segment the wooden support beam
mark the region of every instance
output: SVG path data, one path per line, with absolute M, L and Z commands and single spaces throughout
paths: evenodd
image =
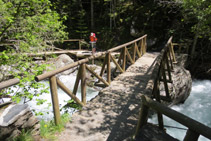
M 170 46 L 168 47 L 170 47 L 170 51 L 173 59 L 173 62 L 176 63 L 176 60 L 174 51 L 173 47 L 172 42 L 170 42 Z
M 79 50 L 81 50 L 81 41 L 79 39 Z
M 198 141 L 199 136 L 200 134 L 190 129 L 188 129 L 186 133 L 186 136 L 185 136 L 183 141 Z
M 163 114 L 170 118 L 187 127 L 197 133 L 199 133 L 204 136 L 208 138 L 209 139 L 211 139 L 211 128 L 187 116 L 172 109 L 164 105 L 152 100 L 152 99 L 146 96 L 143 97 L 145 97 L 145 101 L 144 104 L 149 107 L 157 111 L 158 111 Z
M 123 50 L 123 62 L 122 67 L 125 72 L 126 68 L 126 47 L 124 47 Z
M 173 63 L 169 49 L 168 47 L 167 49 L 168 55 L 167 53 L 171 66 L 171 70 L 172 72 L 174 68 L 173 67 Z
M 166 64 L 169 78 L 169 82 L 172 83 L 172 79 L 170 67 L 168 58 L 167 51 L 164 56 L 164 58 L 166 62 L 165 64 Z
M 165 81 L 168 83 L 173 83 L 173 81 L 167 80 Z M 164 82 L 164 79 L 160 79 L 160 81 Z
M 140 128 L 144 126 L 146 124 L 147 124 L 148 117 L 148 113 L 149 109 L 148 106 L 145 105 L 143 101 L 145 99 L 143 98 L 142 97 L 142 101 L 141 108 L 139 114 L 139 118 L 138 123 L 136 127 L 135 136 L 137 136 L 139 134 Z
M 123 51 L 122 49 L 119 57 L 117 63 L 120 64 L 120 68 L 121 66 L 121 60 L 123 55 Z M 115 73 L 117 68 L 117 66 L 114 70 Z
M 165 65 L 163 61 L 162 59 L 161 66 L 161 71 L 162 75 L 164 82 L 163 80 L 166 94 L 166 97 L 169 98 L 170 97 L 169 92 L 167 81 L 166 76 L 166 74 L 164 70 L 165 69 Z
M 53 107 L 54 116 L 55 124 L 58 125 L 61 123 L 60 115 L 59 104 L 57 90 L 57 85 L 56 78 L 55 76 L 51 76 L 50 79 L 50 85 L 51 95 Z
M 84 104 L 85 106 L 86 102 L 86 68 L 84 63 L 82 64 L 81 65 L 81 96 L 82 100 L 81 100 Z
M 11 86 L 19 83 L 21 81 L 17 78 L 13 78 L 15 79 L 9 79 L 11 80 L 4 81 L 0 83 L 0 90 Z
M 143 47 L 142 42 L 142 40 L 140 40 L 137 47 L 140 53 L 141 53 L 141 57 L 143 54 L 142 45 Z
M 73 94 L 76 95 L 78 88 L 81 77 L 81 67 L 79 67 L 76 79 L 73 91 Z
M 112 60 L 120 72 L 123 73 L 124 71 L 117 62 L 112 55 L 110 56 Z
M 58 85 L 64 92 L 68 94 L 68 96 L 69 96 L 78 104 L 82 106 L 84 106 L 84 103 L 81 102 L 69 89 L 58 79 L 57 78 L 57 83 Z
M 142 56 L 145 52 L 144 40 L 142 38 L 141 43 L 141 48 Z
M 160 102 L 160 91 L 159 87 L 160 89 L 160 84 L 158 79 L 160 77 L 156 77 L 158 78 L 156 79 L 155 82 L 153 90 L 153 95 L 155 96 L 156 100 L 156 101 Z M 157 112 L 157 116 L 158 120 L 159 128 L 163 130 L 164 129 L 163 118 L 162 114 L 159 112 Z M 160 71 L 158 74 L 158 76 L 159 76 L 160 75 Z
M 126 53 L 127 57 L 133 65 L 134 63 L 133 59 L 132 59 L 130 54 L 129 53 L 127 47 L 126 49 Z
M 110 60 L 110 56 L 111 56 L 109 52 L 107 55 L 107 81 L 110 85 L 111 81 L 111 73 Z
M 104 73 L 106 64 L 107 62 L 107 57 L 105 57 L 104 60 L 103 65 L 101 69 L 100 76 L 102 77 Z
M 143 38 L 144 42 L 144 54 L 145 54 L 147 50 L 147 45 L 146 38 L 147 37 Z
M 96 73 L 86 65 L 86 69 L 92 74 L 96 77 L 107 86 L 109 86 L 109 83 Z
M 164 101 L 171 102 L 172 102 L 171 98 L 170 97 L 168 98 L 165 96 L 160 96 L 160 99 Z
M 142 56 L 141 53 L 138 48 L 137 44 L 135 44 L 135 47 L 139 58 Z
M 137 51 L 136 46 L 137 46 L 136 43 L 136 41 L 133 47 L 133 60 L 135 63 L 136 59 L 136 49 Z

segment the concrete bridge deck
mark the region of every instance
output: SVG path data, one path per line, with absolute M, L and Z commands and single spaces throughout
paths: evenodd
M 94 98 L 83 107 L 82 111 L 73 114 L 71 122 L 66 126 L 66 130 L 59 135 L 59 140 L 64 141 L 101 141 L 108 140 L 112 141 L 117 140 L 119 141 L 124 140 L 130 140 L 130 137 L 135 133 L 135 129 L 137 124 L 140 105 L 141 100 L 141 96 L 146 88 L 146 86 L 151 77 L 152 72 L 155 65 L 155 60 L 159 53 L 146 53 L 140 58 L 132 65 L 122 74 L 121 74 L 111 82 L 111 85 L 107 87 L 100 91 L 99 95 Z M 161 140 L 172 140 L 172 138 L 166 134 L 166 136 L 161 135 Z M 145 134 L 152 134 L 152 132 L 149 133 L 145 132 Z M 141 140 L 145 140 L 141 136 Z M 152 131 L 152 128 L 147 129 Z M 145 135 L 146 140 L 148 140 Z M 152 136 L 150 137 L 152 141 Z

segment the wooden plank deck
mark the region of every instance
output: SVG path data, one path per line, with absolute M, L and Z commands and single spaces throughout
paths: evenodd
M 87 103 L 80 112 L 77 112 L 73 114 L 71 122 L 66 125 L 66 130 L 59 135 L 59 140 L 62 141 L 104 141 L 106 140 L 113 141 L 130 140 L 130 137 L 134 134 L 138 119 L 139 110 L 141 102 L 141 96 L 144 92 L 152 74 L 155 60 L 159 53 L 146 53 L 127 69 L 127 71 L 120 75 L 112 81 L 110 86 L 105 88 L 99 92 L 97 96 Z M 161 136 L 161 140 L 166 140 L 173 139 L 168 135 L 166 136 Z

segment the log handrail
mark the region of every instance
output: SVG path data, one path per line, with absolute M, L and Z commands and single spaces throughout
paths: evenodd
M 87 70 L 100 81 L 106 86 L 109 86 L 112 80 L 112 75 L 110 64 L 112 60 L 116 66 L 116 68 L 114 72 L 116 72 L 117 68 L 122 74 L 125 71 L 126 67 L 126 63 L 130 62 L 130 64 L 131 64 L 135 63 L 136 59 L 141 57 L 146 51 L 146 39 L 147 35 L 144 35 L 144 36 L 119 46 L 115 47 L 104 52 L 98 53 L 95 54 L 87 58 L 78 61 L 67 65 L 63 67 L 40 75 L 35 77 L 35 81 L 40 81 L 49 78 L 50 84 L 54 114 L 55 122 L 57 126 L 60 122 L 60 116 L 58 100 L 57 87 L 57 85 L 66 93 L 78 104 L 82 106 L 86 105 L 86 70 Z M 80 66 L 78 72 L 75 83 L 74 88 L 72 93 L 59 79 L 56 79 L 55 75 L 62 72 L 77 66 Z M 105 56 L 103 65 L 101 69 L 101 71 L 99 75 L 86 65 L 89 61 L 93 61 L 93 60 L 101 57 Z M 117 62 L 114 57 L 110 55 L 113 52 L 119 51 L 117 50 L 121 50 L 121 53 Z M 80 82 L 81 84 L 81 101 L 75 96 L 77 92 L 79 85 Z M 107 80 L 104 80 L 103 75 L 105 71 L 106 68 L 107 76 Z M 128 50 L 128 48 L 132 48 L 133 52 L 131 57 L 131 53 Z
M 57 74 L 69 69 L 77 66 L 81 64 L 86 63 L 91 60 L 96 59 L 102 56 L 115 51 L 122 49 L 127 46 L 132 45 L 132 44 L 137 42 L 141 40 L 146 38 L 148 36 L 146 35 L 143 36 L 139 38 L 129 42 L 122 45 L 120 45 L 111 49 L 110 49 L 107 51 L 101 53 L 97 53 L 89 57 L 78 61 L 70 64 L 58 69 L 45 73 L 35 77 L 36 82 L 37 81 L 40 81 L 50 77 Z M 143 49 L 146 50 L 146 48 Z
M 147 88 L 144 94 L 152 94 L 152 98 L 153 98 L 157 99 L 155 101 L 148 97 L 143 95 L 142 96 L 141 110 L 140 110 L 138 123 L 136 129 L 135 136 L 139 135 L 140 128 L 147 124 L 148 117 L 148 113 L 150 108 L 155 110 L 157 112 L 158 118 L 159 127 L 160 129 L 164 129 L 162 114 L 163 114 L 174 120 L 187 127 L 188 127 L 188 132 L 187 130 L 186 135 L 184 138 L 185 141 L 188 140 L 197 140 L 200 134 L 201 135 L 202 135 L 210 139 L 211 139 L 211 128 L 208 127 L 203 124 L 184 115 L 160 103 L 162 98 L 165 98 L 162 100 L 167 100 L 169 99 L 168 90 L 167 83 L 168 82 L 172 82 L 171 76 L 171 72 L 173 68 L 173 61 L 176 62 L 176 61 L 172 44 L 172 36 L 168 41 L 163 50 L 162 50 L 160 55 L 158 56 L 156 65 L 154 68 L 154 72 L 153 72 L 150 80 L 147 85 Z M 160 94 L 159 85 L 160 87 L 160 81 L 165 81 L 164 82 L 164 84 L 166 93 L 166 97 L 161 97 Z M 166 69 L 168 72 L 169 80 L 166 80 L 165 75 L 166 77 Z M 164 78 L 161 80 L 161 76 Z
M 17 78 L 13 78 L 15 79 L 10 79 L 6 81 L 1 82 L 0 85 L 0 90 L 1 90 L 8 87 L 12 86 L 19 83 L 21 81 Z
M 188 129 L 188 130 L 184 139 L 185 140 L 190 140 L 190 133 L 192 136 L 196 136 L 196 140 L 198 139 L 199 135 L 203 135 L 205 137 L 209 139 L 211 139 L 211 128 L 189 117 L 170 108 L 158 102 L 153 100 L 150 98 L 146 96 L 142 95 L 142 109 L 136 131 L 136 135 L 138 135 L 139 131 L 140 128 L 147 123 L 147 114 L 150 107 L 158 112 L 163 114 L 170 118 L 187 127 Z

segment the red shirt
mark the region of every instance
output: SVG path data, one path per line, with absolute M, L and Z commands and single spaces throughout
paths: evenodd
M 94 36 L 90 36 L 90 41 L 92 42 L 96 42 L 97 40 L 98 39 Z

